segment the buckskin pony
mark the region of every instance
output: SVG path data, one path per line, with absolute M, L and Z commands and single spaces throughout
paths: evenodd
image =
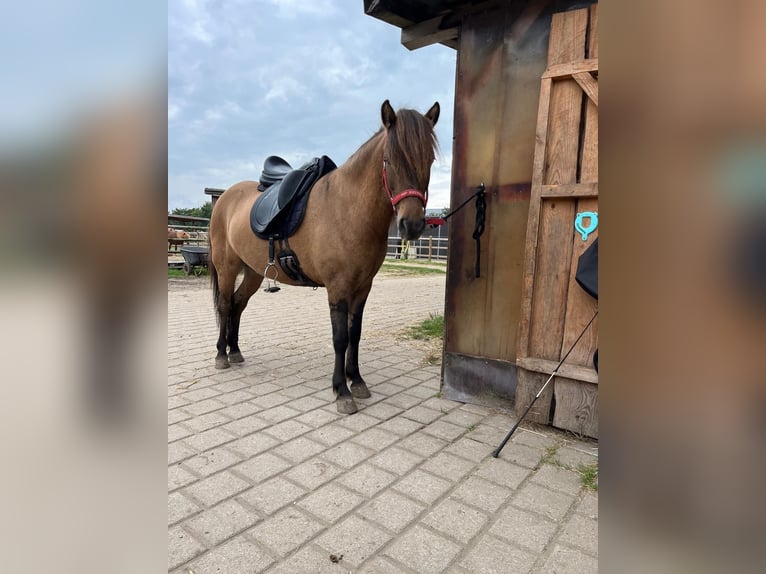
M 419 238 L 425 227 L 425 211 L 431 166 L 438 146 L 434 129 L 441 110 L 437 101 L 425 115 L 410 109 L 394 110 L 387 99 L 381 106 L 382 127 L 342 165 L 323 176 L 315 183 L 308 199 L 302 224 L 289 239 L 290 247 L 299 260 L 303 276 L 311 282 L 290 279 L 277 262 L 276 267 L 281 282 L 294 285 L 313 285 L 326 287 L 330 311 L 335 357 L 332 385 L 338 413 L 351 414 L 358 410 L 354 398 L 370 398 L 370 393 L 359 371 L 358 353 L 364 308 L 374 277 L 385 259 L 389 225 L 395 215 L 400 235 L 409 241 Z M 219 198 L 212 213 L 209 231 L 210 250 L 209 267 L 218 322 L 220 327 L 215 364 L 217 368 L 227 368 L 244 360 L 238 344 L 240 318 L 250 298 L 260 287 L 267 269 L 270 258 L 269 241 L 257 237 L 251 229 L 250 216 L 254 202 L 260 195 L 259 182 L 245 181 L 231 186 Z M 235 279 L 243 269 L 244 278 L 235 291 Z

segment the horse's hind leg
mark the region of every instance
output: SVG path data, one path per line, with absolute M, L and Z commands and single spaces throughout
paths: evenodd
M 215 307 L 219 324 L 219 335 L 217 343 L 217 352 L 215 363 L 216 369 L 225 369 L 230 367 L 227 351 L 227 337 L 230 325 L 232 302 L 236 277 L 242 266 L 241 262 L 222 260 L 218 261 L 215 252 L 211 249 L 213 256 L 209 265 L 213 290 Z
M 232 298 L 227 337 L 227 342 L 229 349 L 228 360 L 232 363 L 240 363 L 244 361 L 243 357 L 238 346 L 238 339 L 241 316 L 250 298 L 258 289 L 264 278 L 249 267 L 245 266 L 244 277 L 242 282 L 237 289 Z
M 345 372 L 346 376 L 351 380 L 350 390 L 353 397 L 358 398 L 370 398 L 371 395 L 359 371 L 358 356 L 359 345 L 361 337 L 362 319 L 367 298 L 371 286 L 368 286 L 361 294 L 357 296 L 350 310 L 348 322 L 349 326 L 349 343 L 346 361 Z

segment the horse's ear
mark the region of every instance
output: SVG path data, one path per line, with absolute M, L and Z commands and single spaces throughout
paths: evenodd
M 396 121 L 396 114 L 394 110 L 390 104 L 389 100 L 385 100 L 382 105 L 381 110 L 381 117 L 383 125 L 388 129 L 392 127 Z
M 429 119 L 435 127 L 438 120 L 440 112 L 440 106 L 437 100 L 434 104 L 424 116 Z

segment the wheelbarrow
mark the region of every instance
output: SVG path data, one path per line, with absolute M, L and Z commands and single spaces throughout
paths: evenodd
M 199 275 L 201 271 L 194 268 L 206 268 L 208 264 L 208 260 L 209 248 L 206 246 L 181 246 L 180 251 L 184 259 L 183 270 L 187 276 L 192 274 Z

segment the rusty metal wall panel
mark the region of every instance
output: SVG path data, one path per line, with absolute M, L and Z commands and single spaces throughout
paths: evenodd
M 453 218 L 450 239 L 451 252 L 447 280 L 446 312 L 447 352 L 514 362 L 522 280 L 524 245 L 529 200 L 540 75 L 545 69 L 550 17 L 548 2 L 533 2 L 522 5 L 514 3 L 468 17 L 462 22 L 457 70 L 451 206 L 457 205 L 471 194 L 476 185 L 483 181 L 487 188 L 487 208 L 486 230 L 482 240 L 481 278 L 474 278 L 475 244 L 471 236 L 474 224 L 474 210 L 468 207 Z

